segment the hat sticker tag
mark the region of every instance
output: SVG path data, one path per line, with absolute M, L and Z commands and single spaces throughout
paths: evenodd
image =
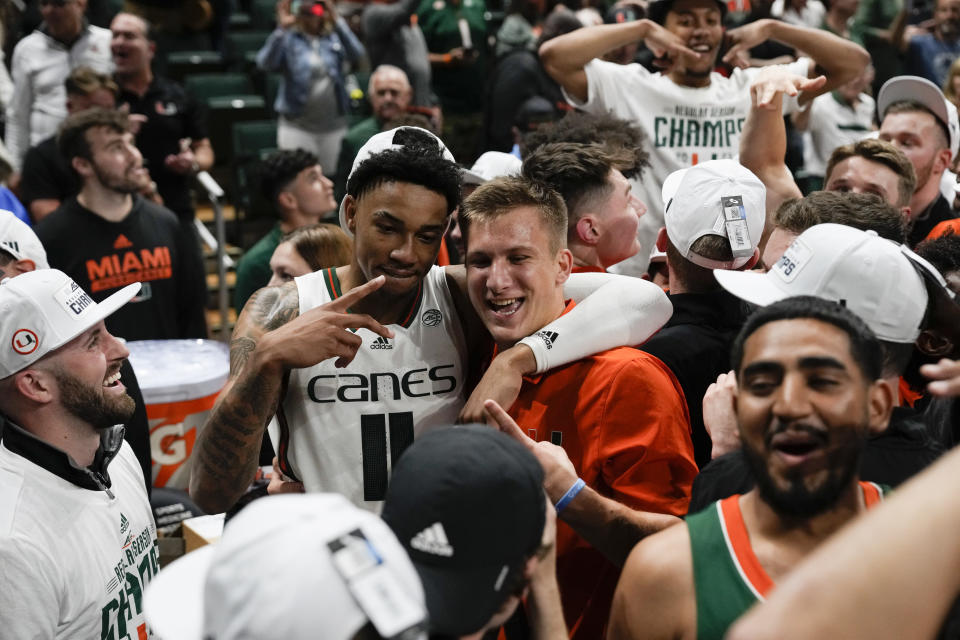
M 56 301 L 67 311 L 75 316 L 82 316 L 86 311 L 94 306 L 94 301 L 90 297 L 78 284 L 71 280 L 53 294 Z
M 383 638 L 398 640 L 417 637 L 426 630 L 426 611 L 399 582 L 397 578 L 384 563 L 384 559 L 367 539 L 363 532 L 358 528 L 327 543 L 333 564 L 342 578 L 355 601 Z
M 782 256 L 771 270 L 779 276 L 781 280 L 787 283 L 792 282 L 807 263 L 812 255 L 811 249 L 805 245 L 803 241 L 798 238 L 790 245 Z
M 735 258 L 752 256 L 755 252 L 749 233 L 742 195 L 720 197 L 725 224 L 726 234 L 731 246 L 732 253 Z

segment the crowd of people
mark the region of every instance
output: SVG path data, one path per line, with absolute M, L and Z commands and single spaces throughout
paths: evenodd
M 203 105 L 156 69 L 164 3 L 132 2 L 100 28 L 87 21 L 87 0 L 40 0 L 41 25 L 14 45 L 9 77 L 0 71 L 9 210 L 0 210 L 0 636 L 15 638 L 236 638 L 621 640 L 647 638 L 960 637 L 958 509 L 941 488 L 957 478 L 960 405 L 960 209 L 958 205 L 960 0 L 901 6 L 893 0 L 737 2 L 702 0 L 566 4 L 515 1 L 496 20 L 484 0 L 402 0 L 356 5 L 325 0 L 278 0 L 275 24 L 254 63 L 279 77 L 276 148 L 258 162 L 259 188 L 274 224 L 237 262 L 229 377 L 192 446 L 188 494 L 193 510 L 228 515 L 221 539 L 164 566 L 152 497 L 150 426 L 126 341 L 208 338 L 205 266 L 194 219 L 193 178 L 217 163 Z M 357 113 L 356 72 L 365 70 L 369 112 Z M 236 3 L 196 3 L 227 12 Z

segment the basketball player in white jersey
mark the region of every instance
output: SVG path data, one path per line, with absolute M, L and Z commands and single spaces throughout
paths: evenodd
M 253 478 L 265 425 L 276 412 L 279 428 L 272 434 L 281 472 L 310 491 L 340 492 L 359 506 L 379 511 L 392 464 L 417 435 L 429 429 L 480 416 L 484 399 L 493 398 L 510 406 L 525 376 L 615 346 L 640 343 L 661 326 L 673 311 L 659 287 L 634 279 L 588 273 L 564 292 L 575 300 L 599 286 L 602 290 L 525 342 L 497 355 L 465 407 L 469 377 L 492 353 L 492 343 L 468 301 L 464 267 L 433 267 L 450 216 L 460 202 L 460 172 L 440 139 L 419 128 L 404 127 L 375 135 L 357 154 L 340 211 L 342 227 L 355 236 L 352 264 L 303 276 L 284 286 L 262 289 L 245 305 L 232 338 L 230 379 L 198 439 L 190 486 L 192 498 L 208 512 L 224 511 L 235 503 Z M 500 314 L 527 313 L 524 298 L 495 301 Z

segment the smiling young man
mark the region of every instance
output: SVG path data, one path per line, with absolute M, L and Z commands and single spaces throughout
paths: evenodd
M 231 507 L 252 480 L 265 425 L 276 412 L 279 428 L 271 434 L 281 471 L 310 491 L 337 491 L 364 508 L 379 510 L 386 491 L 390 468 L 418 433 L 456 422 L 480 419 L 483 400 L 492 397 L 508 404 L 515 398 L 523 374 L 541 371 L 614 345 L 642 343 L 670 314 L 665 295 L 650 284 L 601 274 L 583 274 L 574 297 L 602 288 L 582 303 L 583 311 L 551 327 L 561 340 L 537 338 L 496 358 L 466 404 L 468 380 L 488 350 L 488 337 L 467 300 L 464 268 L 433 266 L 452 212 L 460 204 L 461 172 L 441 140 L 421 128 L 403 127 L 374 135 L 357 156 L 340 209 L 341 226 L 355 238 L 351 264 L 298 277 L 292 284 L 260 290 L 247 304 L 233 333 L 231 378 L 198 440 L 190 495 L 209 512 Z M 536 305 L 538 300 L 521 297 L 500 304 L 508 315 Z M 611 316 L 601 328 L 593 319 Z
M 201 264 L 195 260 L 190 232 L 180 226 L 172 212 L 137 195 L 147 177 L 141 154 L 134 145 L 127 115 L 121 112 L 96 108 L 72 115 L 62 125 L 58 140 L 61 152 L 81 181 L 80 192 L 38 223 L 35 231 L 46 249 L 50 265 L 67 273 L 98 301 L 132 282 L 143 282 L 143 288 L 133 301 L 108 319 L 107 324 L 112 333 L 128 340 L 189 338 L 207 338 L 205 315 L 206 286 Z
M 140 594 L 159 569 L 155 525 L 145 490 L 141 469 L 129 445 L 123 441 L 124 426 L 134 413 L 135 404 L 120 381 L 120 368 L 130 352 L 105 327 L 103 320 L 131 299 L 140 289 L 140 283 L 130 284 L 98 304 L 62 271 L 44 269 L 25 273 L 0 284 L 0 417 L 3 423 L 0 450 L 0 516 L 5 524 L 0 533 L 0 623 L 9 638 L 111 638 L 148 637 Z
M 736 69 L 728 78 L 714 72 L 722 46 L 731 45 L 723 58 L 725 62 L 736 62 L 742 53 L 768 39 L 778 40 L 811 56 L 787 66 L 795 73 L 812 77 L 822 72 L 829 80 L 818 92 L 827 91 L 856 77 L 869 62 L 869 55 L 859 46 L 827 32 L 799 27 L 775 20 L 760 20 L 725 33 L 722 21 L 727 4 L 716 0 L 659 0 L 650 4 L 649 19 L 619 24 L 587 27 L 553 39 L 544 44 L 539 52 L 548 74 L 562 86 L 567 98 L 574 105 L 591 113 L 613 112 L 618 117 L 639 122 L 651 144 L 651 168 L 634 187 L 638 197 L 650 208 L 640 225 L 641 252 L 636 266 L 642 273 L 660 227 L 664 225 L 660 186 L 670 173 L 705 160 L 732 157 L 737 153 L 741 132 L 750 104 L 749 86 L 759 69 Z M 605 53 L 642 39 L 664 61 L 665 72 L 651 73 L 638 64 L 620 65 L 598 59 Z
M 548 184 L 562 196 L 568 212 L 567 246 L 574 260 L 573 272 L 602 271 L 635 255 L 640 248 L 636 233 L 639 222 L 647 208 L 632 192 L 632 186 L 619 169 L 628 165 L 634 160 L 634 154 L 624 150 L 613 150 L 597 144 L 551 143 L 540 146 L 524 160 L 522 171 L 526 177 Z
M 653 356 L 629 347 L 596 352 L 535 377 L 526 377 L 512 406 L 504 405 L 523 433 L 541 444 L 559 445 L 576 471 L 566 483 L 548 468 L 545 486 L 562 522 L 557 535 L 557 568 L 566 622 L 574 638 L 602 638 L 619 569 L 636 540 L 669 524 L 686 511 L 690 489 L 696 472 L 687 411 L 680 385 L 667 367 Z M 525 178 L 499 178 L 480 187 L 464 202 L 461 218 L 467 249 L 466 263 L 469 298 L 500 351 L 509 349 L 530 334 L 549 335 L 549 325 L 574 308 L 574 303 L 565 299 L 563 285 L 571 273 L 572 255 L 566 247 L 567 217 L 562 197 L 552 189 Z
M 612 640 L 647 638 L 722 638 L 730 624 L 769 591 L 819 544 L 859 514 L 882 499 L 880 486 L 858 481 L 859 460 L 867 435 L 886 426 L 892 407 L 892 391 L 881 381 L 882 361 L 878 340 L 862 321 L 838 303 L 810 297 L 794 297 L 763 308 L 750 317 L 734 344 L 733 359 L 739 386 L 736 409 L 742 443 L 758 485 L 754 490 L 722 500 L 678 525 L 641 542 L 631 554 L 617 588 L 608 637 Z

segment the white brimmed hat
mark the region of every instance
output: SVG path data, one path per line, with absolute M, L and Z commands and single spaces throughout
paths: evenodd
M 956 158 L 960 144 L 960 123 L 957 110 L 953 103 L 946 99 L 938 86 L 929 80 L 916 76 L 896 76 L 884 83 L 877 95 L 877 106 L 881 123 L 889 106 L 897 102 L 904 101 L 914 102 L 922 105 L 931 111 L 945 126 L 948 132 L 951 158 Z
M 435 140 L 444 159 L 448 160 L 452 163 L 456 163 L 453 155 L 440 139 L 432 133 L 422 128 L 410 126 L 402 126 L 375 134 L 362 146 L 355 157 L 347 180 L 347 184 L 361 163 L 372 156 L 388 150 L 395 150 L 405 148 L 403 142 L 395 139 L 397 133 L 410 130 L 419 132 Z M 346 195 L 340 203 L 339 212 L 339 220 L 341 228 L 349 237 L 353 235 L 346 223 Z
M 662 197 L 665 204 L 664 217 L 667 235 L 680 254 L 693 263 L 705 268 L 738 269 L 749 262 L 759 244 L 765 223 L 766 193 L 764 185 L 754 174 L 734 160 L 725 159 L 708 161 L 671 173 L 662 184 Z M 728 238 L 734 251 L 734 260 L 727 262 L 709 259 L 695 253 L 690 249 L 694 242 L 706 235 L 718 235 Z
M 807 295 L 840 302 L 860 317 L 881 340 L 899 343 L 913 343 L 919 335 L 928 302 L 928 294 L 922 279 L 907 256 L 896 243 L 879 237 L 874 231 L 864 231 L 843 225 L 827 223 L 811 227 L 798 236 L 774 267 L 766 273 L 715 270 L 714 275 L 723 288 L 741 299 L 762 306 L 790 297 Z
M 370 621 L 382 637 L 406 640 L 426 640 L 426 611 L 424 593 L 417 572 L 389 527 L 378 516 L 356 507 L 339 494 L 290 495 L 267 496 L 250 504 L 227 525 L 220 541 L 190 553 L 161 571 L 147 587 L 144 598 L 145 615 L 153 633 L 162 640 L 281 638 L 288 640 L 349 640 Z
M 10 211 L 0 209 L 0 248 L 8 252 L 17 260 L 33 260 L 36 269 L 49 269 L 46 252 L 37 236 L 31 228 Z
M 489 151 L 482 154 L 476 161 L 470 169 L 461 169 L 464 185 L 481 185 L 495 178 L 504 176 L 519 175 L 522 167 L 522 161 L 512 154 L 494 151 Z
M 6 279 L 0 284 L 0 379 L 5 378 L 29 366 L 47 354 L 59 348 L 110 315 L 130 300 L 141 289 L 141 282 L 133 283 L 116 292 L 98 304 L 76 283 L 61 271 L 53 269 L 41 269 Z

